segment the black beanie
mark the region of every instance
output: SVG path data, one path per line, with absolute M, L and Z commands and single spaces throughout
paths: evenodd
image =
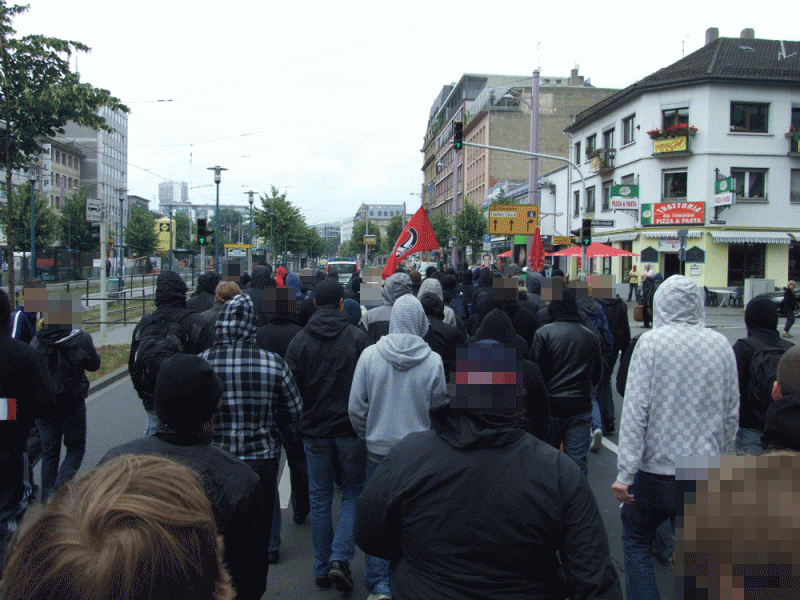
M 338 305 L 340 300 L 344 298 L 344 291 L 343 286 L 339 283 L 338 278 L 329 278 L 315 285 L 314 290 L 314 297 L 317 306 L 325 306 Z
M 749 301 L 745 310 L 744 322 L 747 327 L 758 327 L 770 330 L 777 330 L 778 324 L 778 309 L 776 304 L 766 296 L 757 296 Z
M 154 394 L 155 411 L 160 421 L 174 427 L 191 429 L 206 423 L 214 415 L 224 388 L 223 383 L 206 360 L 198 356 L 185 354 L 176 354 L 163 362 L 159 369 Z

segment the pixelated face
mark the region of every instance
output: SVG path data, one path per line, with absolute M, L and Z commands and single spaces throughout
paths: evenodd
M 541 285 L 541 297 L 543 301 L 548 302 L 562 299 L 562 295 L 565 284 L 563 278 L 557 277 L 555 278 L 550 278 L 542 280 Z
M 292 288 L 265 288 L 264 293 L 266 304 L 266 312 L 270 313 L 274 313 L 278 315 L 293 315 L 297 313 L 296 291 Z
M 45 325 L 76 326 L 80 324 L 82 312 L 80 302 L 80 294 L 76 292 L 68 292 L 61 290 L 47 290 L 44 285 L 34 287 L 24 287 L 24 311 L 29 312 L 38 312 L 43 314 Z
M 525 392 L 522 373 L 523 367 L 517 356 L 516 349 L 493 345 L 476 344 L 468 347 L 460 347 L 456 349 L 456 369 L 451 375 L 448 390 L 451 397 L 451 407 L 472 410 L 489 410 L 517 414 L 523 409 Z

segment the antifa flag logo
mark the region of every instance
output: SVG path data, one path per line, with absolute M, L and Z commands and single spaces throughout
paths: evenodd
M 418 237 L 418 233 L 414 227 L 408 227 L 408 238 L 397 247 L 395 254 L 398 258 L 415 246 L 417 243 Z

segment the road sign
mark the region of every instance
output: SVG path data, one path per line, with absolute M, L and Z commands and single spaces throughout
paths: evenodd
M 92 199 L 86 198 L 86 222 L 98 222 L 102 221 L 102 201 L 98 199 Z
M 376 239 L 377 235 L 368 234 L 363 236 L 363 240 L 366 245 L 376 245 L 377 243 Z
M 492 205 L 489 209 L 489 233 L 497 235 L 533 235 L 536 228 L 539 224 L 538 213 L 539 215 L 539 207 L 535 205 Z
M 571 245 L 573 242 L 573 236 L 552 236 L 552 245 Z
M 252 247 L 251 244 L 242 244 L 226 243 L 228 244 L 224 244 L 224 248 L 227 249 L 249 249 Z
M 614 227 L 615 225 L 615 220 L 599 220 L 595 219 L 593 220 L 592 221 L 592 227 Z
M 165 222 L 166 223 L 160 223 L 159 226 L 161 232 L 169 232 L 170 230 L 170 224 Z

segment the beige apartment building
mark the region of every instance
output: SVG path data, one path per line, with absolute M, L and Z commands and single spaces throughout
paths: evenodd
M 50 205 L 53 210 L 60 213 L 66 199 L 79 190 L 81 182 L 81 161 L 84 155 L 73 144 L 65 143 L 55 140 L 47 140 L 51 147 L 51 185 L 49 191 L 45 190 L 50 199 Z
M 530 161 L 525 156 L 466 146 L 459 153 L 452 149 L 453 122 L 463 121 L 463 141 L 528 151 L 530 143 L 532 77 L 479 74 L 464 74 L 458 82 L 444 87 L 432 105 L 422 151 L 424 155 L 422 201 L 429 211 L 442 211 L 449 216 L 454 215 L 466 200 L 480 207 L 491 188 L 501 181 L 528 181 Z M 577 114 L 615 93 L 616 89 L 596 88 L 575 69 L 566 77 L 541 76 L 540 81 L 539 102 L 539 152 L 546 154 L 568 157 L 570 140 L 563 130 L 573 123 Z M 559 161 L 539 160 L 539 173 L 545 173 L 561 165 Z M 458 181 L 458 193 L 454 194 L 456 177 Z

